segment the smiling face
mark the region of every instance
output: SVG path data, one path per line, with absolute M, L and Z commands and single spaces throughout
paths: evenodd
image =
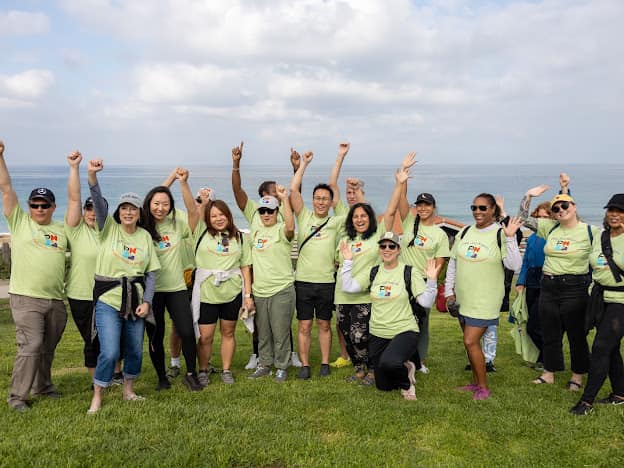
M 385 240 L 380 243 L 378 247 L 380 255 L 385 266 L 395 266 L 398 262 L 398 258 L 400 253 L 400 249 L 399 245 L 389 240 Z
M 620 208 L 611 207 L 607 209 L 605 219 L 610 228 L 614 230 L 620 230 L 624 221 L 624 210 L 618 209 Z
M 352 220 L 355 231 L 359 234 L 363 234 L 369 229 L 370 225 L 370 219 L 368 215 L 364 209 L 359 207 L 354 210 L 352 217 Z
M 152 196 L 149 207 L 151 215 L 153 216 L 156 222 L 160 222 L 164 220 L 171 210 L 171 201 L 168 194 L 161 192 L 157 192 Z
M 477 228 L 484 228 L 492 224 L 495 220 L 495 205 L 490 205 L 490 201 L 486 198 L 480 197 L 474 198 L 473 204 L 476 209 L 472 211 L 473 217 Z
M 353 206 L 357 201 L 356 192 L 351 186 L 347 186 L 346 193 L 346 199 L 349 207 Z
M 228 219 L 225 213 L 223 213 L 220 209 L 215 206 L 211 206 L 209 216 L 209 221 L 211 226 L 217 231 L 222 232 L 226 230 L 228 226 Z
M 331 193 L 327 189 L 319 188 L 314 192 L 313 197 L 313 204 L 314 212 L 317 217 L 326 217 L 329 211 L 332 202 Z
M 576 205 L 571 202 L 564 201 L 555 203 L 551 208 L 553 215 L 553 219 L 561 223 L 569 222 L 576 219 Z
M 422 221 L 428 221 L 434 215 L 435 209 L 434 205 L 424 202 L 418 202 L 416 205 L 416 211 Z
M 120 222 L 123 226 L 130 227 L 136 227 L 139 219 L 140 214 L 140 210 L 135 206 L 129 203 L 123 203 L 119 208 L 119 214 Z
M 30 216 L 37 224 L 44 225 L 50 224 L 56 205 L 51 203 L 44 199 L 40 198 L 35 198 L 30 200 L 29 201 L 29 212 Z

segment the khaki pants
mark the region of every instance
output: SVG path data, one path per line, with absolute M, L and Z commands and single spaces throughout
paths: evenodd
M 47 394 L 55 391 L 51 378 L 51 370 L 55 349 L 62 336 L 67 320 L 67 313 L 63 301 L 59 300 L 39 299 L 26 296 L 10 294 L 10 305 L 16 330 L 16 339 L 18 350 L 14 361 L 9 400 L 9 405 L 14 406 L 27 400 L 30 392 L 35 395 Z
M 293 284 L 271 297 L 255 297 L 256 313 L 255 321 L 258 329 L 259 349 L 259 356 L 260 366 L 269 367 L 273 365 L 278 369 L 287 369 L 291 351 L 291 328 L 295 305 L 295 290 Z

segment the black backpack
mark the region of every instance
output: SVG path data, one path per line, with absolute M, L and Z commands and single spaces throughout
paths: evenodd
M 409 302 L 414 316 L 418 319 L 419 325 L 426 316 L 426 309 L 418 303 L 416 297 L 414 297 L 411 287 L 411 279 L 412 265 L 405 265 L 404 268 L 403 274 L 406 290 L 408 294 Z M 379 265 L 376 265 L 371 268 L 370 273 L 370 284 L 371 286 L 379 270 Z

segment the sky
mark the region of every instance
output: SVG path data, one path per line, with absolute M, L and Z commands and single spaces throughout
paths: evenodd
M 287 162 L 291 146 L 302 152 L 310 149 L 322 163 L 333 163 L 339 141 L 351 142 L 348 164 L 382 164 L 415 150 L 420 161 L 434 164 L 537 163 L 611 163 L 622 162 L 624 125 L 624 0 L 467 1 L 463 0 L 57 0 L 0 0 L 0 138 L 6 142 L 6 157 L 22 165 L 64 164 L 67 152 L 78 148 L 87 158 L 100 157 L 113 164 L 229 164 L 231 147 L 245 141 L 244 158 L 251 164 Z

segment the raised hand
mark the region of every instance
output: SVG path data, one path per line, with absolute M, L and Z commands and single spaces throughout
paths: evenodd
M 199 192 L 199 196 L 201 200 L 202 205 L 206 204 L 212 200 L 214 199 L 214 193 L 213 189 L 209 188 L 202 188 Z
M 503 226 L 503 230 L 504 232 L 507 237 L 513 237 L 521 226 L 522 226 L 523 222 L 521 218 L 519 217 L 511 217 L 507 226 Z
M 301 157 L 299 153 L 291 147 L 290 150 L 290 160 L 294 171 L 296 172 L 299 168 L 301 161 Z
M 175 171 L 175 175 L 177 180 L 184 181 L 188 181 L 189 173 L 190 172 L 186 169 L 181 167 L 177 167 Z
M 240 146 L 235 146 L 232 150 L 232 160 L 235 162 L 239 162 L 242 157 L 243 149 L 244 142 L 242 140 Z
M 276 185 L 276 190 L 277 198 L 283 201 L 284 199 L 288 198 L 288 193 L 286 187 L 282 185 Z
M 76 150 L 72 152 L 66 157 L 70 166 L 71 167 L 75 167 L 79 166 L 79 165 L 82 160 L 82 156 L 80 152 Z
M 570 176 L 566 173 L 560 173 L 559 178 L 560 187 L 563 189 L 567 189 L 569 185 L 570 181 Z
M 502 195 L 496 194 L 495 197 L 496 205 L 500 208 L 501 212 L 504 212 L 504 198 Z
M 343 239 L 340 243 L 340 250 L 344 260 L 352 260 L 353 258 L 353 253 L 349 244 L 349 243 L 344 240 Z
M 537 186 L 527 190 L 526 195 L 532 197 L 536 197 L 540 196 L 544 193 L 549 189 L 548 185 L 543 184 L 538 186 Z
M 339 156 L 344 158 L 347 155 L 350 148 L 350 143 L 348 142 L 343 142 L 339 144 L 338 150 L 338 154 Z
M 443 262 L 436 266 L 436 260 L 434 259 L 428 259 L 427 264 L 425 270 L 426 276 L 428 280 L 436 280 L 437 282 L 438 277 L 443 265 Z
M 312 161 L 313 157 L 313 153 L 312 151 L 308 151 L 304 153 L 303 157 L 303 161 L 306 165 L 310 163 Z
M 417 161 L 416 162 L 415 156 L 416 158 L 416 152 L 410 152 L 405 155 L 405 156 L 402 162 L 401 168 L 406 169 L 410 168 L 415 165 Z
M 406 182 L 411 177 L 409 169 L 405 168 L 399 168 L 395 173 L 395 181 L 400 184 L 402 184 Z
M 0 156 L 3 156 L 4 151 L 5 147 L 4 143 L 1 139 L 0 142 Z
M 96 173 L 102 171 L 104 167 L 102 159 L 93 159 L 89 161 L 88 166 L 88 171 L 91 172 Z

